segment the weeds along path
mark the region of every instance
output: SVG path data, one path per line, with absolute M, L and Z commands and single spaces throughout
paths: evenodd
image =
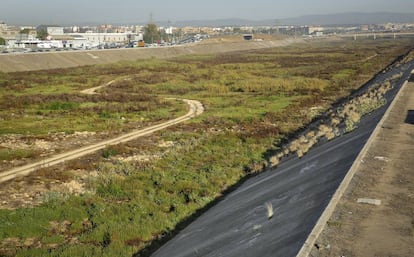
M 204 106 L 198 101 L 194 100 L 170 98 L 168 100 L 180 100 L 186 103 L 189 107 L 189 111 L 183 116 L 155 125 L 142 129 L 133 131 L 112 139 L 106 140 L 92 145 L 86 146 L 50 157 L 41 161 L 38 161 L 34 163 L 18 167 L 0 173 L 0 183 L 10 180 L 19 176 L 25 176 L 38 169 L 51 166 L 70 160 L 76 159 L 92 153 L 104 148 L 110 145 L 114 145 L 132 140 L 141 137 L 177 124 L 181 123 L 199 115 L 204 112 Z M 81 92 L 85 94 L 96 94 L 96 90 L 110 85 L 115 81 L 111 81 L 99 87 L 91 88 Z

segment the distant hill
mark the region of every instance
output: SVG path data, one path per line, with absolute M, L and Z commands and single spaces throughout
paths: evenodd
M 180 21 L 174 22 L 169 25 L 180 27 L 188 26 L 199 27 L 207 26 L 212 27 L 234 26 L 256 26 L 275 25 L 276 20 L 254 20 L 242 19 L 234 18 L 230 18 L 228 19 L 206 20 L 190 20 Z M 162 23 L 165 25 L 165 22 Z
M 291 25 L 341 25 L 364 24 L 382 24 L 391 22 L 392 23 L 414 23 L 414 13 L 392 13 L 388 12 L 374 13 L 364 13 L 343 13 L 324 15 L 310 15 L 287 19 L 282 20 L 283 23 Z
M 371 24 L 384 24 L 389 22 L 394 23 L 414 23 L 414 9 L 412 13 L 404 13 L 382 12 L 369 13 L 357 12 L 342 13 L 322 15 L 310 15 L 288 18 L 284 18 L 274 17 L 274 19 L 262 19 L 255 20 L 235 18 L 208 20 L 192 20 L 170 21 L 156 21 L 155 23 L 159 26 L 167 26 L 184 27 L 186 26 L 201 27 L 207 26 L 212 27 L 239 26 L 254 26 L 297 25 L 348 25 Z M 113 25 L 138 24 L 146 25 L 149 21 L 139 21 L 119 18 L 121 19 L 112 22 Z M 79 21 L 76 25 L 81 26 L 89 26 L 102 24 L 102 21 L 91 20 L 89 21 Z M 69 23 L 62 23 L 61 26 L 71 26 L 75 24 Z M 22 21 L 15 23 L 16 24 L 24 25 Z
M 263 26 L 286 25 L 346 25 L 369 24 L 400 23 L 414 23 L 414 13 L 396 13 L 386 12 L 370 13 L 355 12 L 351 13 L 343 13 L 323 15 L 311 15 L 282 19 L 274 18 L 276 19 L 259 20 L 237 19 L 200 20 L 193 20 L 170 22 L 156 22 L 162 26 L 166 26 L 170 25 L 179 27 L 190 26 L 198 27 L 209 26 L 219 27 L 228 26 Z

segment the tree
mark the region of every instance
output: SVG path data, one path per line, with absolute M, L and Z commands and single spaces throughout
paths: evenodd
M 26 35 L 30 34 L 30 29 L 26 28 L 22 30 L 18 33 L 23 34 L 28 34 Z
M 151 23 L 144 27 L 144 33 L 143 38 L 146 43 L 151 43 L 151 44 L 160 40 L 161 38 L 161 34 L 158 29 L 158 28 L 155 24 Z
M 0 45 L 6 45 L 6 40 L 4 38 L 0 37 Z
M 233 33 L 236 34 L 241 34 L 241 28 L 237 27 L 236 27 L 234 28 L 233 29 Z
M 37 34 L 37 38 L 42 40 L 46 40 L 46 39 L 48 36 L 48 34 L 46 30 L 44 29 L 42 29 L 38 31 Z
M 163 41 L 167 42 L 171 42 L 171 38 L 169 37 L 170 35 L 166 33 L 166 30 L 164 29 L 160 31 L 160 36 Z

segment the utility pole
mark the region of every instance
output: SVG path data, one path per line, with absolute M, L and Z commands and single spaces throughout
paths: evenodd
M 153 14 L 151 11 L 150 15 L 150 19 L 149 24 L 154 24 L 153 18 Z M 151 32 L 151 45 L 154 43 L 153 32 Z

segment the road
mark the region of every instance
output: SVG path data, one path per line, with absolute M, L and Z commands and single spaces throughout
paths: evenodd
M 337 36 L 344 37 L 350 37 L 358 39 L 359 38 L 388 38 L 399 37 L 397 38 L 404 37 L 413 37 L 414 35 L 414 33 L 412 32 L 367 32 L 365 33 L 354 33 L 340 34 Z
M 204 110 L 203 105 L 198 101 L 194 100 L 180 99 L 183 101 L 189 106 L 189 110 L 187 114 L 172 120 L 159 124 L 125 134 L 112 139 L 107 140 L 94 144 L 60 154 L 51 157 L 34 163 L 19 167 L 6 171 L 0 172 L 0 183 L 10 180 L 18 176 L 22 176 L 27 175 L 36 170 L 43 167 L 47 167 L 61 163 L 65 161 L 76 159 L 104 148 L 109 145 L 113 145 L 129 141 L 152 133 L 179 123 L 183 122 L 201 114 Z M 99 87 L 84 91 L 82 93 L 93 94 L 96 89 L 101 88 Z M 103 86 L 109 85 L 113 82 L 110 82 Z
M 384 74 L 380 74 L 372 83 L 393 75 L 404 69 L 404 77 L 387 95 L 387 105 L 380 108 L 362 119 L 358 129 L 341 137 L 318 145 L 302 158 L 291 158 L 281 163 L 276 169 L 270 170 L 248 180 L 180 232 L 172 239 L 154 253 L 152 257 L 241 256 L 257 257 L 276 256 L 289 257 L 297 254 L 310 232 L 346 174 L 394 97 L 414 66 L 413 62 L 404 66 L 391 70 Z M 266 203 L 271 203 L 274 211 L 274 216 L 269 220 L 266 208 Z

